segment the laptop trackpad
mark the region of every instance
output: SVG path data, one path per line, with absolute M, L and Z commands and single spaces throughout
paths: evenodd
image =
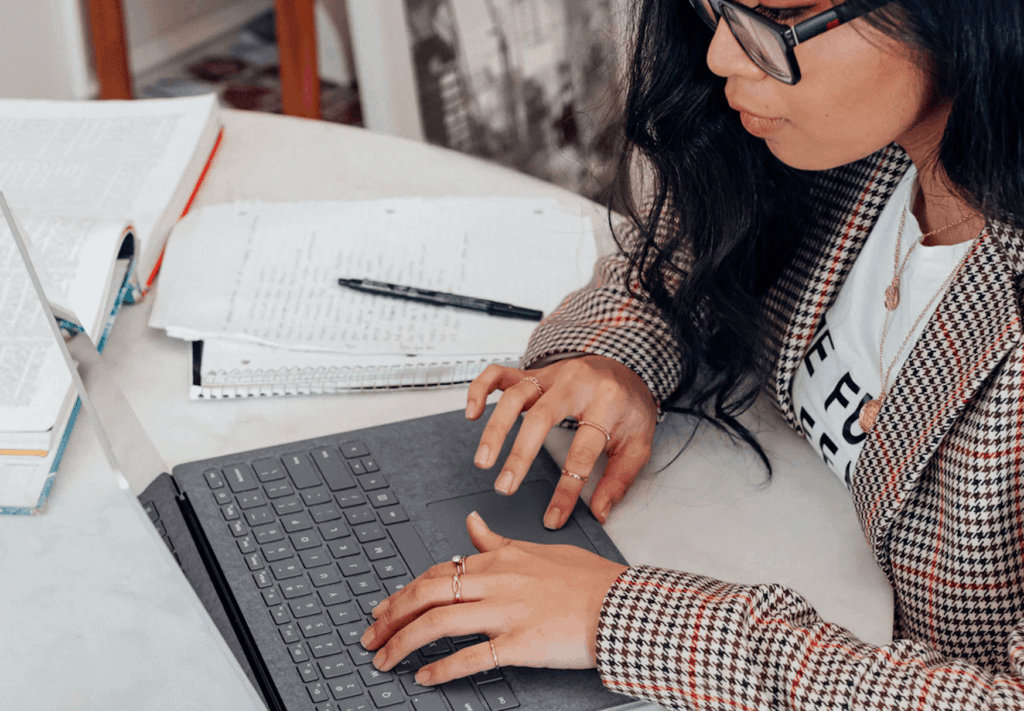
M 470 539 L 465 525 L 466 517 L 475 510 L 492 530 L 508 538 L 546 544 L 563 544 L 574 545 L 592 552 L 597 552 L 574 518 L 583 505 L 577 504 L 577 510 L 562 529 L 552 532 L 543 526 L 543 517 L 555 488 L 548 482 L 541 480 L 523 484 L 513 496 L 504 496 L 492 490 L 430 503 L 426 506 L 454 550 L 461 555 L 471 555 L 477 551 Z

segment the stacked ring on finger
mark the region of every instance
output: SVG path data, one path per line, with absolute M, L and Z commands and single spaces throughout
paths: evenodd
M 498 669 L 500 666 L 497 655 L 495 649 L 494 643 L 492 639 L 488 639 L 490 646 L 494 663 L 494 669 Z
M 538 391 L 538 396 L 543 396 L 545 392 L 544 388 L 538 379 L 531 376 L 523 378 L 521 382 L 526 381 L 531 383 L 535 386 Z
M 584 486 L 589 480 L 589 476 L 581 476 L 562 468 L 561 475 L 567 477 L 580 481 Z
M 462 603 L 462 587 L 460 575 L 465 574 L 466 569 L 465 565 L 465 556 L 457 555 L 452 558 L 452 562 L 456 565 L 456 570 L 453 576 L 452 587 L 454 598 L 454 604 Z
M 611 438 L 609 431 L 604 427 L 594 422 L 587 420 L 580 420 L 578 423 L 578 427 L 587 426 L 597 429 L 606 437 L 606 442 L 609 442 Z

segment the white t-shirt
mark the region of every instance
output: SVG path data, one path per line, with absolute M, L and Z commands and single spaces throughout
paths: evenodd
M 792 388 L 795 410 L 809 441 L 837 477 L 850 489 L 856 462 L 867 436 L 857 422 L 862 405 L 877 396 L 881 389 L 879 353 L 886 313 L 885 292 L 894 274 L 894 256 L 900 220 L 904 210 L 908 213 L 901 243 L 900 262 L 923 233 L 909 207 L 915 188 L 916 169 L 910 168 L 885 207 L 832 306 L 828 309 L 794 378 Z M 972 245 L 971 240 L 951 246 L 917 246 L 908 260 L 900 280 L 898 306 L 892 313 L 882 361 L 888 370 L 915 322 Z M 888 376 L 888 388 L 890 392 L 900 370 L 942 298 L 938 296 L 918 324 Z

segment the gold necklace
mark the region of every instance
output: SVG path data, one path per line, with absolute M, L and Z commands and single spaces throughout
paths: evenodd
M 900 299 L 899 286 L 902 275 L 911 254 L 918 244 L 922 243 L 929 238 L 966 222 L 980 214 L 975 212 L 955 222 L 924 234 L 910 247 L 901 264 L 899 258 L 903 231 L 907 215 L 907 207 L 905 206 L 901 219 L 894 259 L 894 271 L 892 281 L 885 291 L 885 306 L 888 311 L 893 311 L 898 307 Z
M 884 368 L 884 348 L 890 325 L 890 318 L 895 306 L 889 307 L 889 289 L 886 290 L 886 311 L 879 353 L 880 394 L 863 405 L 858 418 L 859 425 L 864 433 L 870 433 L 887 393 L 889 378 L 893 369 L 925 315 L 940 295 L 945 292 L 974 249 L 969 248 L 953 270 L 926 305 L 915 321 L 888 368 Z M 898 306 L 898 277 L 908 261 L 905 257 L 890 288 L 896 287 L 896 301 Z M 906 208 L 898 231 L 897 251 L 897 261 L 906 217 Z M 922 235 L 921 241 L 930 236 L 955 225 L 950 225 L 944 228 Z M 908 258 L 917 242 L 908 251 Z M 960 224 L 966 221 L 965 219 L 953 224 Z

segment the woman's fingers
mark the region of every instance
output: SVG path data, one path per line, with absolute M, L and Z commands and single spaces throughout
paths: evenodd
M 535 375 L 518 369 L 505 367 L 491 364 L 478 376 L 471 382 L 467 396 L 466 418 L 473 420 L 479 418 L 485 409 L 487 397 L 496 390 L 506 391 L 526 378 Z M 536 385 L 533 390 L 537 391 Z M 528 380 L 527 385 L 531 384 Z
M 650 444 L 643 441 L 632 441 L 609 456 L 608 464 L 590 499 L 590 507 L 595 516 L 602 524 L 606 522 L 612 506 L 620 502 L 649 458 L 650 454 Z
M 399 628 L 377 652 L 373 660 L 374 667 L 382 671 L 388 671 L 416 650 L 440 638 L 473 634 L 492 629 L 495 618 L 493 613 L 488 613 L 488 606 L 477 603 L 469 603 L 462 605 L 452 605 L 432 608 Z
M 504 393 L 494 409 L 484 429 L 477 452 L 474 456 L 474 462 L 477 467 L 485 469 L 492 467 L 506 437 L 518 419 L 521 413 L 539 400 L 540 390 L 532 381 L 525 378 L 504 387 Z
M 586 483 L 607 443 L 607 437 L 598 429 L 584 426 L 577 429 L 565 461 L 563 470 L 543 520 L 544 526 L 552 530 L 561 528 L 569 518 Z
M 437 685 L 459 678 L 496 668 L 497 646 L 492 648 L 490 640 L 467 647 L 422 668 L 416 674 L 416 681 L 422 685 Z

